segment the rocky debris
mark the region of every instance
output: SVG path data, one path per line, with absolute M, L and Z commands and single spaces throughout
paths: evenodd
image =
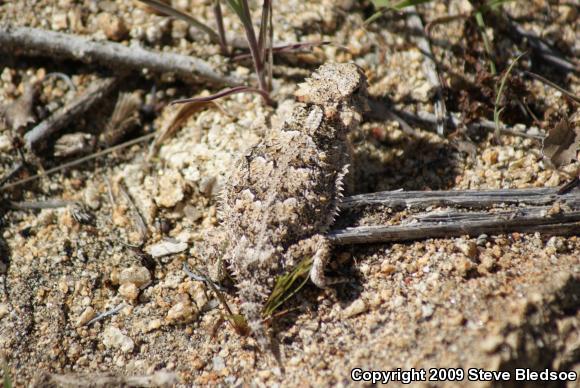
M 184 251 L 188 248 L 188 244 L 184 242 L 165 240 L 158 243 L 148 246 L 145 250 L 154 258 L 156 258 L 174 254 L 179 253 Z
M 135 346 L 134 341 L 130 337 L 126 335 L 118 328 L 114 326 L 110 326 L 104 329 L 103 336 L 103 344 L 107 347 L 121 350 L 124 353 L 131 353 Z

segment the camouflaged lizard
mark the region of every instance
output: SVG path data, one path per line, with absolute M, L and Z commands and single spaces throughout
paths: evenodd
M 280 128 L 270 130 L 263 140 L 249 150 L 239 161 L 225 185 L 220 204 L 220 226 L 209 233 L 207 240 L 210 246 L 204 255 L 211 262 L 223 261 L 234 278 L 241 302 L 241 311 L 246 318 L 254 336 L 263 347 L 270 343 L 262 322 L 262 308 L 273 287 L 277 276 L 291 269 L 305 257 L 313 257 L 310 279 L 320 288 L 328 287 L 334 281 L 325 277 L 324 270 L 330 257 L 331 247 L 324 234 L 334 221 L 342 195 L 343 183 L 351 158 L 347 135 L 360 123 L 362 110 L 366 107 L 366 79 L 360 68 L 353 64 L 328 63 L 322 66 L 297 89 L 296 96 L 298 101 Z

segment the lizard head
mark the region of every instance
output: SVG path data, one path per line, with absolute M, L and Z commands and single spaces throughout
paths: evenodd
M 303 102 L 336 107 L 340 105 L 350 105 L 358 110 L 364 110 L 366 105 L 366 93 L 367 85 L 366 78 L 361 68 L 353 63 L 327 63 L 322 66 L 309 78 L 304 83 L 300 84 L 296 96 L 299 101 Z

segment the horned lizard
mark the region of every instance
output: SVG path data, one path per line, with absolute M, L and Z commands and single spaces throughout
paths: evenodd
M 309 276 L 313 283 L 323 289 L 334 282 L 323 275 L 330 253 L 330 245 L 324 234 L 334 221 L 342 194 L 343 182 L 351 157 L 346 135 L 361 121 L 361 112 L 366 103 L 366 78 L 356 65 L 331 63 L 322 66 L 304 83 L 300 85 L 296 95 L 298 101 L 280 128 L 271 129 L 263 140 L 249 150 L 239 161 L 228 180 L 222 193 L 220 213 L 221 225 L 207 237 L 211 247 L 208 260 L 222 259 L 236 283 L 241 303 L 241 310 L 260 346 L 267 346 L 269 339 L 263 326 L 261 314 L 263 306 L 273 287 L 276 276 L 291 268 L 305 257 L 312 257 L 314 262 Z

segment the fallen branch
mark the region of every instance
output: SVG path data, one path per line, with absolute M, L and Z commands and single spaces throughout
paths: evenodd
M 420 213 L 411 216 L 398 225 L 363 226 L 336 230 L 329 233 L 329 237 L 335 245 L 395 242 L 434 238 L 446 238 L 466 235 L 475 236 L 483 234 L 498 234 L 514 232 L 531 233 L 539 232 L 550 235 L 572 235 L 580 232 L 580 191 L 576 190 L 564 195 L 557 195 L 557 189 L 525 189 L 516 190 L 417 192 L 394 192 L 376 193 L 346 198 L 343 207 L 348 208 L 355 204 L 359 205 L 378 204 L 390 207 L 408 207 L 415 206 L 424 208 L 443 205 L 470 208 L 497 207 L 483 212 L 473 212 L 462 209 L 447 209 Z M 529 204 L 542 206 L 504 208 L 509 204 L 514 205 Z
M 44 141 L 50 136 L 68 125 L 92 108 L 97 103 L 101 102 L 118 84 L 118 78 L 107 78 L 98 81 L 91 85 L 86 92 L 71 103 L 58 110 L 51 116 L 26 133 L 24 137 L 25 139 L 27 148 L 34 150 Z
M 516 22 L 506 17 L 506 25 L 508 28 L 508 32 L 512 37 L 512 39 L 520 41 L 525 39 L 534 53 L 545 61 L 558 68 L 564 71 L 579 73 L 580 69 L 578 65 L 565 58 L 547 43 L 534 33 L 525 29 Z
M 209 63 L 200 59 L 173 53 L 162 53 L 144 49 L 137 46 L 128 47 L 121 44 L 107 41 L 94 41 L 89 38 L 75 35 L 28 27 L 0 26 L 0 51 L 25 55 L 44 55 L 57 58 L 78 60 L 90 64 L 95 63 L 117 71 L 120 69 L 141 72 L 146 69 L 156 73 L 172 73 L 181 80 L 189 82 L 209 81 L 217 85 L 235 86 L 242 82 L 236 78 L 221 74 L 215 71 Z
M 446 112 L 446 108 L 443 93 L 443 88 L 441 84 L 434 55 L 431 49 L 430 43 L 426 35 L 424 26 L 420 16 L 418 15 L 416 6 L 410 7 L 411 11 L 407 13 L 407 21 L 409 26 L 421 32 L 417 37 L 417 46 L 424 56 L 423 65 L 423 70 L 428 81 L 435 88 L 434 105 L 436 120 L 437 133 L 441 136 L 445 136 Z
M 463 208 L 480 209 L 496 206 L 519 205 L 527 205 L 536 206 L 553 204 L 557 200 L 561 201 L 580 200 L 579 194 L 575 191 L 562 195 L 558 194 L 559 188 L 533 188 L 529 189 L 469 190 L 437 191 L 388 191 L 357 195 L 344 198 L 340 206 L 342 210 L 357 207 L 377 205 L 397 209 L 411 208 L 416 209 L 424 209 L 434 206 L 450 206 Z
M 13 188 L 60 171 L 73 167 L 105 155 L 116 151 L 150 139 L 154 137 L 156 133 L 151 133 L 140 137 L 95 153 L 63 164 L 47 170 L 40 174 L 28 177 L 12 183 L 8 183 L 0 186 L 0 192 Z
M 150 375 L 144 375 L 126 376 L 119 374 L 107 373 L 68 374 L 64 375 L 52 374 L 44 372 L 39 375 L 32 386 L 37 387 L 57 386 L 60 387 L 103 387 L 110 386 L 167 387 L 175 386 L 179 383 L 179 379 L 176 373 L 164 370 L 159 370 Z
M 371 110 L 369 117 L 372 119 L 394 119 L 402 125 L 405 132 L 409 132 L 403 127 L 408 126 L 407 121 L 414 123 L 429 130 L 436 128 L 438 120 L 436 116 L 430 112 L 422 111 L 415 113 L 399 110 L 391 109 L 384 106 L 384 104 L 375 100 L 370 100 L 369 103 Z M 505 124 L 500 124 L 500 132 L 509 135 L 535 139 L 541 140 L 545 137 L 541 135 L 534 135 L 506 127 Z M 474 130 L 480 129 L 488 131 L 495 131 L 496 127 L 494 122 L 486 119 L 482 119 L 478 122 L 467 124 L 468 128 Z M 462 126 L 461 119 L 452 113 L 448 115 L 447 124 L 451 129 L 456 129 Z

